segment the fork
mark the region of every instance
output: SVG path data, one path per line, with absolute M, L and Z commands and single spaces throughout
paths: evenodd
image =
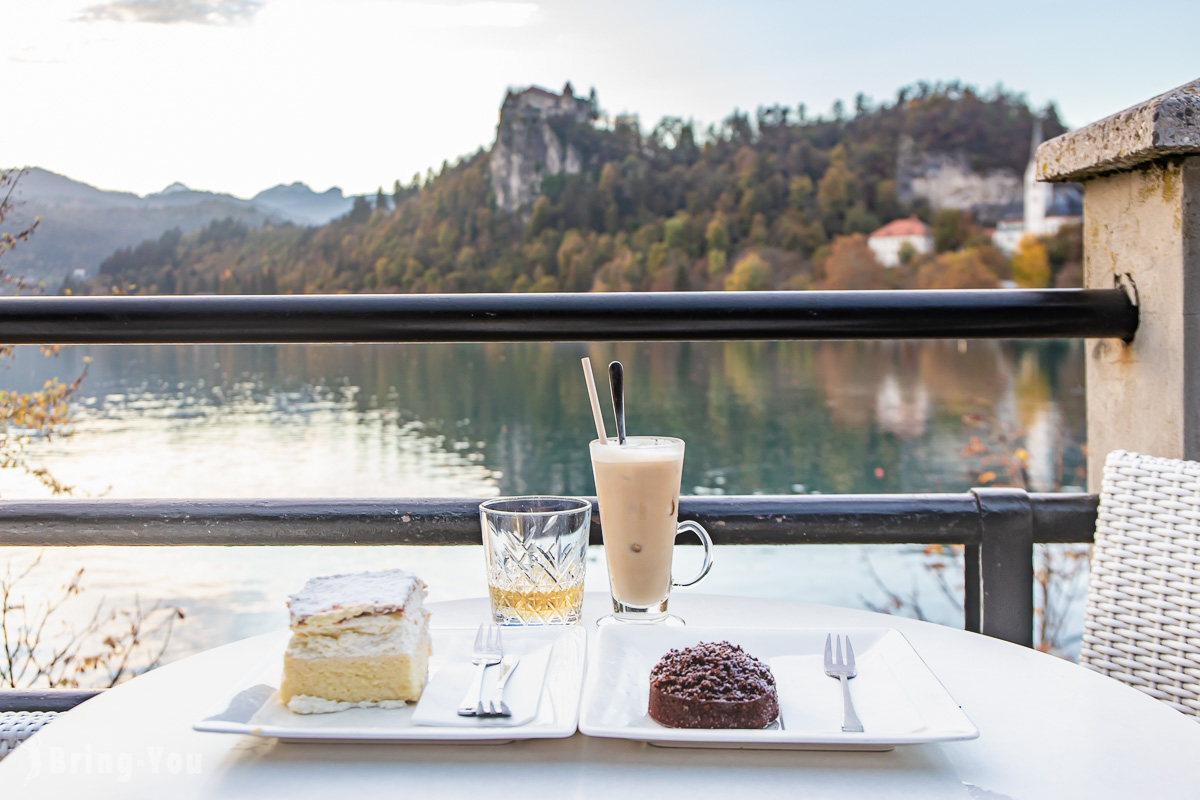
M 844 719 L 842 728 L 843 732 L 863 732 L 863 728 L 854 708 L 848 686 L 848 679 L 856 677 L 856 671 L 854 655 L 849 637 L 845 636 L 846 648 L 846 660 L 842 659 L 842 635 L 838 637 L 836 649 L 836 661 L 834 655 L 832 645 L 832 636 L 828 634 L 824 654 L 824 670 L 827 676 L 839 678 L 843 693 L 844 705 Z
M 461 716 L 471 716 L 483 714 L 483 704 L 482 700 L 484 675 L 488 666 L 500 663 L 503 653 L 500 630 L 495 623 L 484 623 L 479 626 L 473 648 L 472 661 L 477 667 L 472 681 L 461 702 L 457 713 Z
M 501 663 L 501 674 L 487 702 L 483 704 L 483 709 L 479 716 L 498 717 L 508 717 L 513 714 L 503 699 L 506 684 L 519 663 L 519 657 L 514 654 L 503 656 Z

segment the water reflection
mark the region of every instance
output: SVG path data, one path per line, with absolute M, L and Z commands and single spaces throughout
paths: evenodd
M 590 494 L 594 491 L 585 443 L 595 434 L 578 359 L 587 354 L 598 367 L 615 358 L 625 363 L 630 432 L 679 435 L 688 441 L 683 490 L 688 493 L 849 493 L 959 491 L 978 484 L 981 471 L 994 470 L 999 481 L 1025 474 L 1034 491 L 1083 485 L 1084 397 L 1082 343 L 899 342 L 731 343 L 508 344 L 396 346 L 217 346 L 68 348 L 54 361 L 23 351 L 3 377 L 5 388 L 35 388 L 53 374 L 72 378 L 92 358 L 74 438 L 32 444 L 34 456 L 85 495 L 117 497 L 460 496 L 533 493 Z M 309 573 L 381 563 L 378 551 L 360 548 L 190 551 L 187 555 L 92 548 L 48 554 L 65 571 L 86 555 L 91 591 L 118 599 L 129 592 L 128 570 L 136 568 L 141 597 L 181 603 L 191 612 L 175 656 L 280 625 L 283 597 Z M 731 548 L 703 590 L 852 604 L 882 601 L 855 548 L 783 548 Z M 387 564 L 421 564 L 439 599 L 479 595 L 482 578 L 476 548 L 388 548 Z M 900 588 L 921 584 L 919 550 L 892 549 L 871 556 L 878 571 Z M 37 483 L 5 470 L 0 472 L 0 498 L 45 496 Z M 603 590 L 601 558 L 587 585 Z M 947 606 L 938 619 L 956 624 L 958 611 Z
M 452 487 L 466 493 L 592 492 L 585 444 L 592 429 L 578 358 L 588 354 L 597 365 L 617 357 L 627 365 L 630 431 L 668 433 L 688 439 L 685 485 L 703 491 L 788 493 L 797 485 L 822 492 L 949 491 L 973 486 L 977 474 L 962 450 L 982 420 L 1015 450 L 1019 440 L 1028 452 L 1032 489 L 1079 484 L 1084 416 L 1081 351 L 1078 343 L 837 342 L 801 343 L 736 342 L 587 345 L 228 346 L 74 348 L 52 363 L 22 354 L 7 377 L 14 387 L 37 385 L 51 373 L 73 375 L 85 354 L 93 358 L 76 439 L 40 448 L 50 466 L 65 470 L 100 437 L 115 463 L 98 485 L 82 474 L 81 489 L 96 492 L 111 484 L 111 496 L 164 495 L 143 479 L 149 469 L 187 474 L 188 496 L 247 495 L 307 486 L 318 494 L 435 494 L 452 488 L 417 478 L 430 458 L 459 476 Z M 281 477 L 231 481 L 230 466 L 279 450 L 269 468 Z M 0 490 L 10 497 L 16 489 L 5 475 Z M 372 480 L 382 461 L 388 480 Z M 325 475 L 323 482 L 301 476 L 315 470 Z

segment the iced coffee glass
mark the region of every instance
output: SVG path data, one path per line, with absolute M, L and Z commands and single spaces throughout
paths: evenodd
M 685 443 L 675 437 L 627 437 L 624 446 L 611 439 L 606 445 L 595 440 L 589 445 L 598 497 L 602 534 L 609 574 L 615 620 L 625 622 L 679 622 L 667 613 L 670 589 L 674 586 L 691 586 L 708 574 L 712 564 L 712 542 L 704 528 L 693 521 L 677 522 L 679 497 Z M 698 536 L 704 547 L 704 564 L 693 581 L 673 582 L 671 568 L 675 539 L 678 532 L 690 532 Z

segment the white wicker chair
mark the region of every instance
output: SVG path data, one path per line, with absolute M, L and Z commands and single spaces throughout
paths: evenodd
M 4 759 L 8 754 L 42 727 L 55 719 L 57 712 L 0 712 L 0 760 Z
M 1200 718 L 1200 463 L 1152 457 L 1116 450 L 1106 460 L 1091 568 L 1080 663 L 1139 689 L 1186 714 Z

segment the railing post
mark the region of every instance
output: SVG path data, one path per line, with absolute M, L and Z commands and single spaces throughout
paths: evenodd
M 1001 488 L 979 488 L 971 490 L 979 506 L 981 533 L 981 542 L 978 548 L 978 577 L 976 595 L 978 599 L 978 631 L 984 634 L 1026 646 L 1033 646 L 1033 514 L 1029 496 L 1024 490 Z M 967 598 L 971 597 L 970 576 L 971 570 L 969 565 L 966 574 L 968 578 Z
M 981 546 L 969 544 L 964 546 L 964 629 L 976 633 L 981 633 L 981 608 L 982 604 L 981 591 Z
M 1037 152 L 1037 174 L 1040 181 L 1081 181 L 1084 185 L 1084 283 L 1086 288 L 1126 287 L 1139 306 L 1139 322 L 1135 338 L 1127 343 L 1117 339 L 1090 340 L 1086 355 L 1088 480 L 1091 491 L 1099 490 L 1106 453 L 1123 448 L 1162 457 L 1200 459 L 1200 79 L 1118 114 L 1044 143 Z

